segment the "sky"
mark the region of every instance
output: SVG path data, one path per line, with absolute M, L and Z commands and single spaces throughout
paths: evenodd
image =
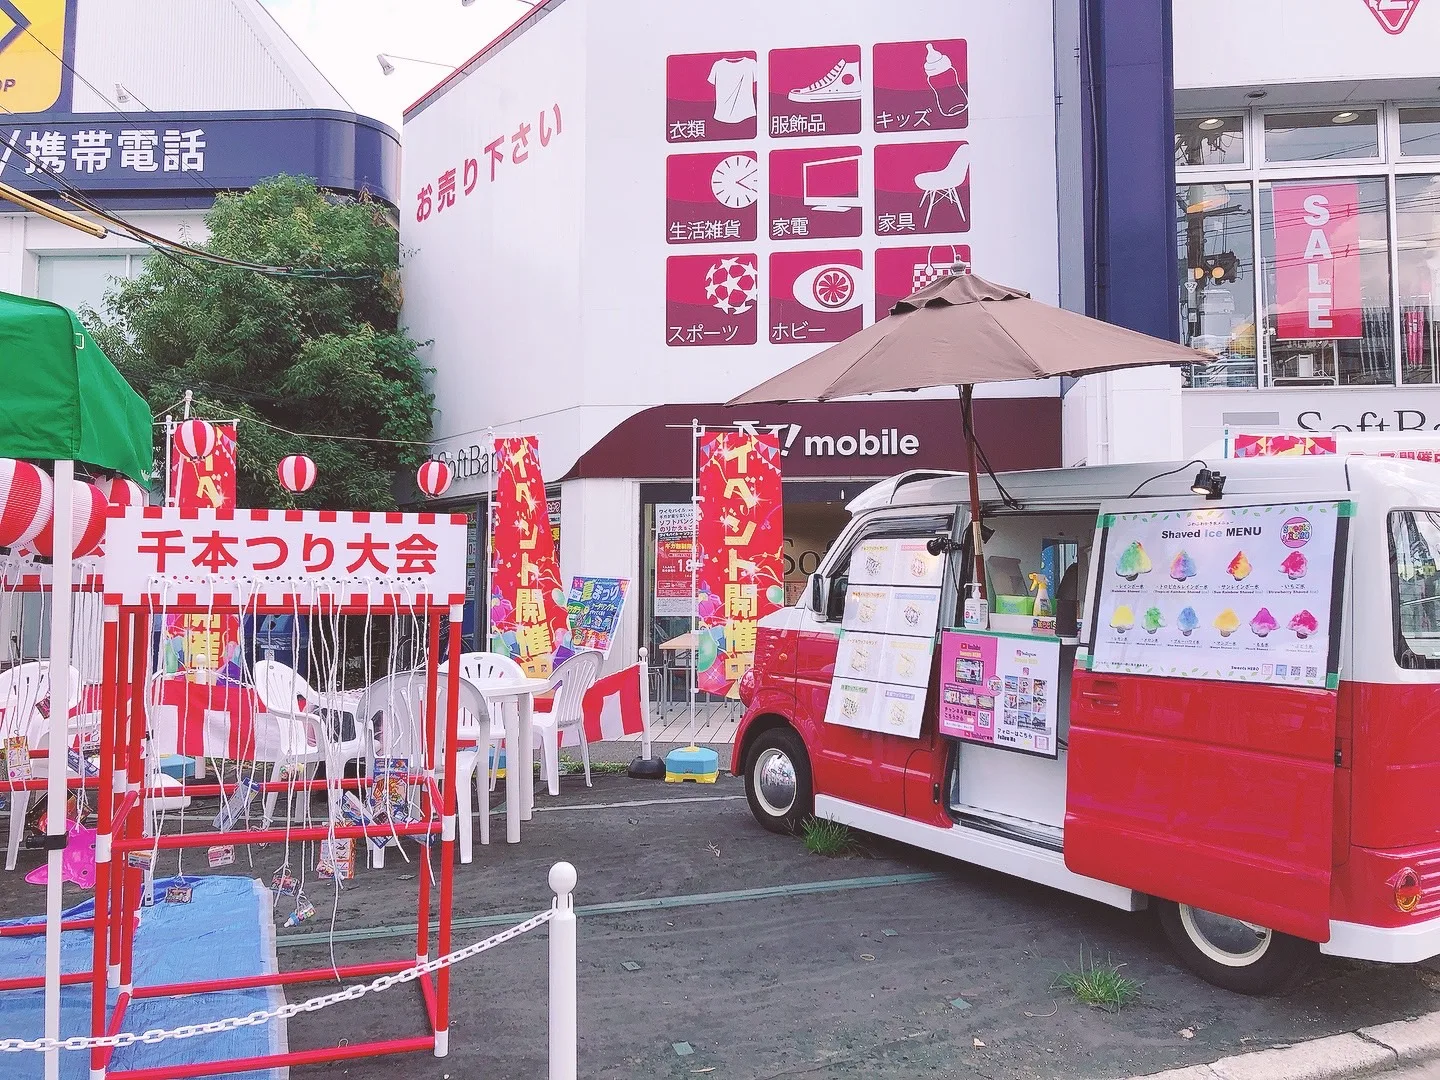
M 520 0 L 476 0 L 467 8 L 458 0 L 260 0 L 357 111 L 400 128 L 402 110 L 447 74 L 443 67 L 394 59 L 394 73 L 385 77 L 376 58 L 378 52 L 453 66 L 465 61 L 524 13 L 528 6 Z

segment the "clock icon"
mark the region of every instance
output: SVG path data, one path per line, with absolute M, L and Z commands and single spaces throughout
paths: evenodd
M 728 208 L 739 209 L 751 206 L 758 200 L 758 163 L 755 157 L 743 153 L 726 156 L 713 168 L 711 180 L 712 191 L 717 201 Z

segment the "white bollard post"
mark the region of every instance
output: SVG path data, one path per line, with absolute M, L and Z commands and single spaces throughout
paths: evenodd
M 554 914 L 549 924 L 549 1080 L 576 1080 L 578 1059 L 576 918 L 574 913 L 572 892 L 577 882 L 577 872 L 569 862 L 558 862 L 549 872 L 549 885 L 555 893 Z

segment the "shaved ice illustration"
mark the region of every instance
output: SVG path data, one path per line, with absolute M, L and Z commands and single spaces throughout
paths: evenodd
M 1119 633 L 1123 634 L 1134 625 L 1135 619 L 1132 609 L 1127 605 L 1119 605 L 1115 610 L 1109 625 Z
M 1315 616 L 1307 610 L 1301 610 L 1289 620 L 1288 628 L 1296 634 L 1298 638 L 1303 639 L 1308 637 L 1317 632 L 1319 628 L 1318 622 Z
M 847 695 L 843 698 L 841 710 L 844 716 L 848 718 L 854 718 L 859 715 L 860 706 L 858 700 L 851 696 Z
M 1158 629 L 1167 624 L 1165 618 L 1159 607 L 1151 606 L 1145 611 L 1142 622 L 1142 626 L 1146 633 L 1153 635 L 1157 633 Z
M 1177 618 L 1177 625 L 1183 636 L 1189 637 L 1198 626 L 1199 622 L 1197 614 L 1192 607 L 1186 606 L 1179 614 Z
M 922 579 L 926 577 L 930 570 L 930 563 L 924 556 L 917 554 L 912 559 L 910 566 L 910 572 L 912 576 L 918 579 Z
M 873 577 L 879 574 L 883 568 L 883 564 L 877 554 L 867 552 L 865 556 L 865 567 L 867 575 Z
M 1280 568 L 1290 580 L 1299 580 L 1306 575 L 1308 568 L 1308 560 L 1302 551 L 1296 550 L 1289 554 L 1282 563 Z
M 1174 557 L 1171 563 L 1170 572 L 1172 579 L 1182 582 L 1190 578 L 1195 577 L 1197 572 L 1194 561 L 1187 551 L 1181 549 Z
M 1243 551 L 1239 551 L 1227 566 L 1227 571 L 1237 582 L 1242 581 L 1252 573 L 1253 567 Z
M 1277 628 L 1278 624 L 1268 608 L 1262 606 L 1250 622 L 1250 627 L 1255 636 L 1262 638 L 1266 637 L 1269 633 Z
M 1226 608 L 1216 616 L 1213 625 L 1220 633 L 1222 637 L 1229 638 L 1241 625 L 1239 617 L 1233 609 Z
M 1132 541 L 1123 551 L 1116 564 L 1116 573 L 1129 581 L 1134 581 L 1139 575 L 1151 572 L 1153 565 L 1150 558 L 1139 541 Z

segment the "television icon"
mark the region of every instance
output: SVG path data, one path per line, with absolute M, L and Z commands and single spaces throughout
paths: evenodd
M 808 208 L 820 212 L 836 213 L 861 207 L 859 154 L 804 162 L 803 167 L 802 193 L 804 205 Z

